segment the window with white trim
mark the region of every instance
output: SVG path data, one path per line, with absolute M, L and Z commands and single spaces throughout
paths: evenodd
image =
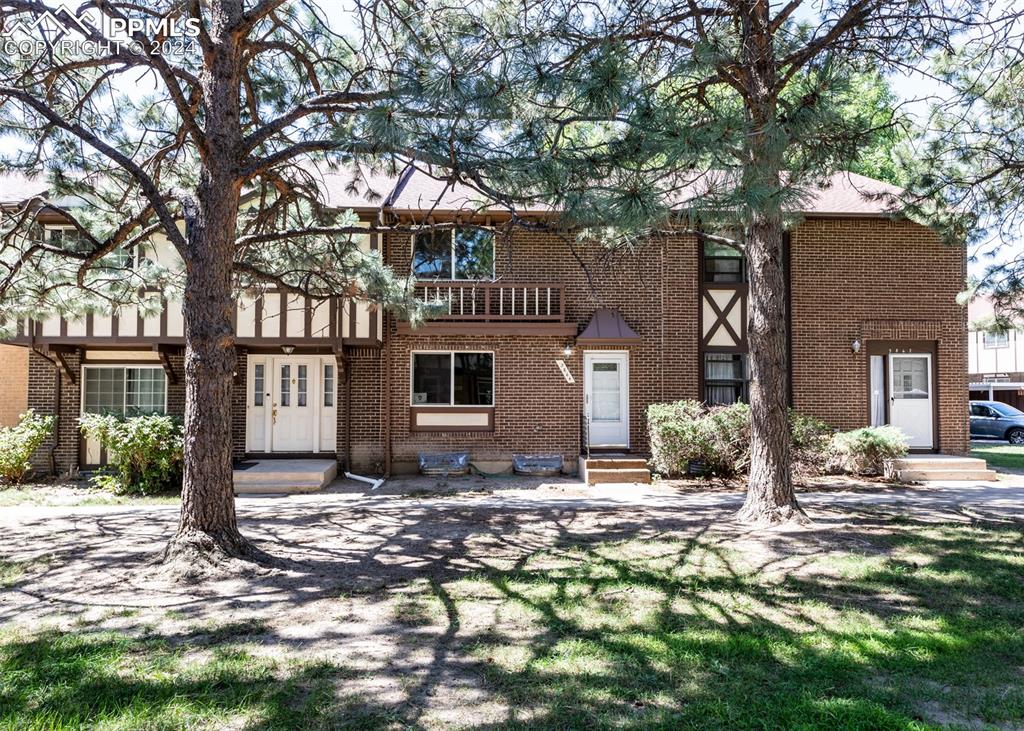
M 494 406 L 494 355 L 488 352 L 430 352 L 426 353 L 414 353 L 412 357 L 412 396 L 411 401 L 413 405 Z
M 992 332 L 983 332 L 983 347 L 986 349 L 1001 349 L 1009 347 L 1009 331 L 994 331 Z
M 161 366 L 146 367 L 138 366 L 85 366 L 83 411 L 87 413 L 106 414 L 128 417 L 150 414 L 166 414 L 166 375 Z
M 445 230 L 424 232 L 415 236 L 413 259 L 413 273 L 418 279 L 459 280 L 475 280 L 494 279 L 494 235 L 492 231 L 475 228 L 458 228 Z

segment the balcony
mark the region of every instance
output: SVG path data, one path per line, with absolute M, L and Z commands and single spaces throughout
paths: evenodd
M 444 310 L 415 332 L 466 334 L 521 334 L 576 335 L 576 324 L 565 322 L 565 285 L 548 282 L 515 282 L 439 281 L 418 283 L 415 290 L 417 297 L 427 302 L 443 304 Z M 400 332 L 407 333 L 414 332 L 407 323 L 400 323 Z

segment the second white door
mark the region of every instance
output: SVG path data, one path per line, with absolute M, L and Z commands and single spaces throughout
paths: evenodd
M 624 352 L 585 353 L 585 408 L 588 424 L 589 446 L 594 447 L 629 447 L 629 393 L 628 354 Z
M 923 448 L 928 449 L 933 447 L 933 390 L 930 354 L 889 354 L 890 423 L 900 429 L 908 438 L 908 443 L 911 448 Z
M 317 391 L 319 376 L 317 359 L 288 358 L 284 359 L 274 359 L 272 393 L 271 427 L 273 452 L 310 452 L 316 450 L 314 421 L 318 396 Z

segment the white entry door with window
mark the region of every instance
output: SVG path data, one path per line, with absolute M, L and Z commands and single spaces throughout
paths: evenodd
M 280 359 L 274 358 L 274 375 L 272 383 L 271 425 L 273 450 L 281 452 L 300 452 L 315 451 L 314 428 L 316 424 L 315 412 L 317 375 L 316 360 L 295 358 Z
M 612 352 L 607 353 L 586 353 L 584 357 L 585 373 L 585 413 L 588 424 L 588 442 L 590 447 L 629 447 L 629 393 L 628 352 Z
M 246 448 L 248 452 L 334 452 L 336 447 L 337 391 L 336 364 L 332 356 L 272 356 L 250 355 L 248 365 L 247 388 L 247 425 Z
M 889 373 L 890 423 L 901 430 L 908 438 L 908 443 L 911 448 L 931 449 L 934 445 L 933 432 L 934 400 L 931 355 L 918 353 L 910 354 L 890 353 L 889 358 Z

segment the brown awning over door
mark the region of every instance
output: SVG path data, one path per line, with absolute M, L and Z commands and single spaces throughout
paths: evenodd
M 577 344 L 582 346 L 597 345 L 628 345 L 641 342 L 642 338 L 629 326 L 618 312 L 610 309 L 597 309 L 582 334 L 577 337 Z

